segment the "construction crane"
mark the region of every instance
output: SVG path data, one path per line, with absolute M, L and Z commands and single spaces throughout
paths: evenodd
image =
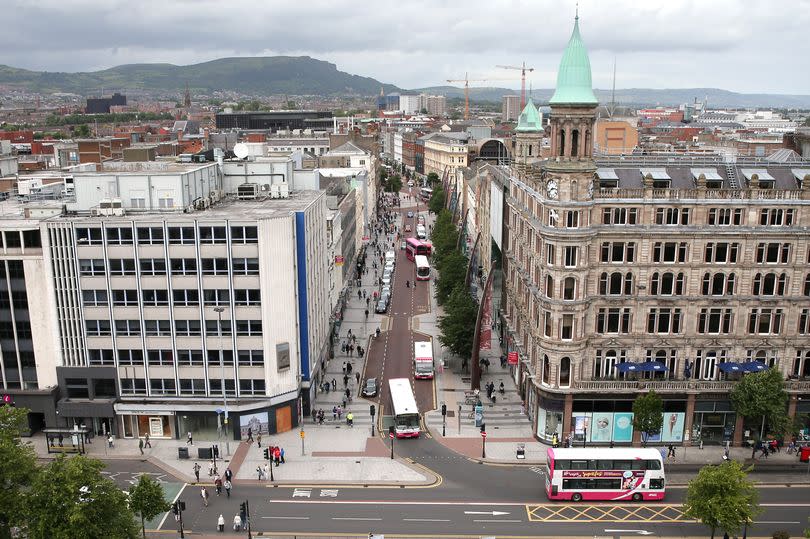
M 496 65 L 497 68 L 517 70 L 521 70 L 521 112 L 525 106 L 526 102 L 526 86 L 525 88 L 526 73 L 527 71 L 531 72 L 535 69 L 530 67 L 528 69 L 525 65 L 523 61 L 522 66 L 518 66 Z
M 498 81 L 515 80 L 506 78 L 504 79 L 493 78 L 485 79 L 471 79 L 468 77 L 468 73 L 465 73 L 465 79 L 447 79 L 447 82 L 452 83 L 457 83 L 464 82 L 465 106 L 464 119 L 467 120 L 469 119 L 469 82 L 479 82 Z

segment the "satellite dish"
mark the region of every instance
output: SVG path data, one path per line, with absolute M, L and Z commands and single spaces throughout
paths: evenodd
M 234 146 L 233 151 L 237 158 L 242 159 L 246 158 L 249 154 L 249 149 L 247 145 L 243 143 L 238 143 Z

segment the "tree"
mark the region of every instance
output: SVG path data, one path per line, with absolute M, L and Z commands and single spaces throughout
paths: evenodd
M 427 181 L 429 186 L 432 187 L 439 182 L 439 178 L 438 174 L 434 172 L 430 172 L 427 176 Z
M 467 361 L 471 355 L 473 338 L 475 329 L 478 307 L 477 303 L 464 287 L 462 282 L 453 289 L 444 307 L 445 314 L 439 318 L 438 324 L 440 331 L 439 340 L 441 344 L 455 354 Z
M 100 461 L 80 456 L 70 458 L 60 457 L 42 468 L 30 486 L 30 499 L 27 509 L 28 521 L 28 538 L 33 539 L 93 539 L 101 537 L 112 539 L 136 539 L 138 534 L 133 512 L 128 505 L 127 495 L 110 480 L 100 474 L 104 466 Z
M 20 431 L 29 410 L 2 405 L 0 409 L 0 477 L 4 486 L 0 490 L 0 538 L 6 539 L 12 537 L 12 527 L 24 527 L 26 521 L 28 488 L 37 472 L 35 451 L 29 443 L 21 443 L 20 436 Z
M 143 538 L 145 539 L 145 521 L 150 520 L 169 510 L 169 503 L 165 500 L 163 490 L 159 483 L 147 475 L 141 475 L 137 484 L 130 489 L 130 508 L 140 516 L 142 528 Z
M 644 447 L 646 447 L 649 436 L 660 433 L 663 425 L 663 402 L 660 396 L 653 391 L 635 399 L 632 406 L 633 416 L 633 424 L 634 428 L 642 433 L 642 439 Z
M 401 178 L 399 174 L 395 174 L 388 177 L 388 179 L 385 183 L 385 190 L 389 192 L 399 192 L 402 187 L 402 182 Z
M 734 387 L 730 393 L 730 398 L 736 412 L 744 417 L 753 418 L 762 418 L 762 424 L 760 432 L 760 440 L 764 439 L 766 422 L 774 432 L 782 433 L 789 428 L 789 421 L 787 417 L 786 410 L 788 395 L 784 387 L 784 380 L 780 372 L 776 369 L 769 369 L 764 371 L 745 375 Z
M 437 262 L 436 268 L 438 272 L 438 277 L 435 284 L 435 293 L 437 302 L 443 306 L 456 286 L 464 283 L 469 262 L 466 256 L 457 250 L 453 250 Z
M 438 214 L 445 206 L 445 202 L 446 196 L 444 190 L 440 187 L 436 186 L 434 189 L 428 204 L 428 208 L 432 213 Z
M 74 136 L 79 137 L 91 137 L 91 132 L 89 126 L 86 124 L 81 124 L 74 127 Z
M 447 209 L 442 209 L 439 213 L 432 229 L 431 240 L 433 246 L 435 266 L 439 269 L 444 258 L 451 252 L 456 251 L 456 247 L 459 233 L 456 227 L 452 223 L 452 215 Z
M 727 461 L 720 465 L 703 467 L 695 478 L 689 482 L 684 508 L 684 515 L 698 520 L 711 529 L 713 538 L 718 529 L 733 535 L 738 535 L 744 525 L 751 522 L 760 511 L 757 503 L 758 495 L 753 483 L 747 477 L 747 472 L 735 461 Z

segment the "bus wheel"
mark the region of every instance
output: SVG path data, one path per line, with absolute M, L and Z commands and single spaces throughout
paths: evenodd
M 638 493 L 634 493 L 632 497 L 632 500 L 637 502 L 642 501 L 643 501 L 643 497 L 642 494 Z
M 574 493 L 572 496 L 571 500 L 575 502 L 583 501 L 582 500 L 582 495 L 579 493 Z

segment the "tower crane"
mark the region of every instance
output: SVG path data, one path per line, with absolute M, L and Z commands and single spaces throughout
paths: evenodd
M 469 82 L 479 82 L 498 81 L 515 80 L 506 78 L 502 79 L 495 78 L 483 79 L 472 79 L 468 77 L 468 73 L 465 73 L 465 79 L 447 79 L 447 82 L 452 83 L 457 83 L 464 82 L 465 106 L 464 119 L 467 120 L 469 119 Z
M 524 61 L 521 66 L 496 65 L 497 68 L 517 70 L 521 70 L 521 111 L 525 107 L 526 101 L 525 80 L 527 71 L 531 72 L 535 69 L 531 67 L 527 68 Z

